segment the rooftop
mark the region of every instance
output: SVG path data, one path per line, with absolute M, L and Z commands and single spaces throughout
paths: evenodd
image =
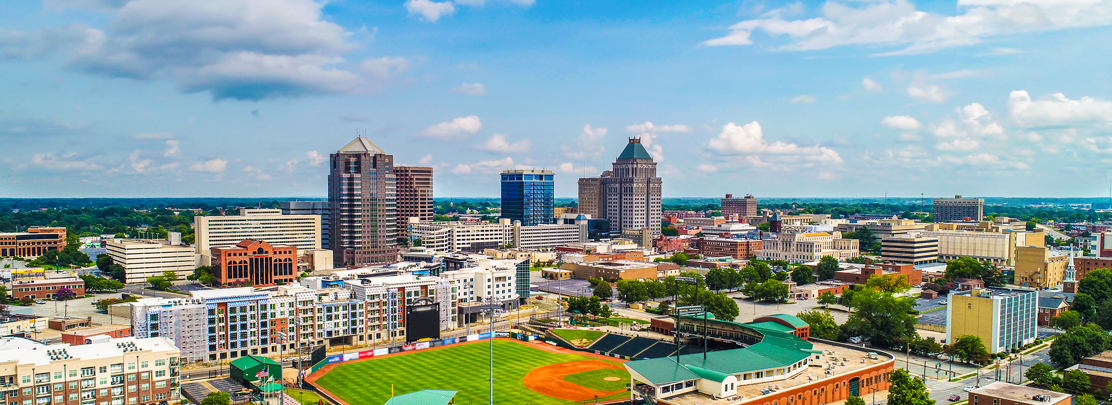
M 617 159 L 645 159 L 652 160 L 652 157 L 641 143 L 640 138 L 631 138 L 622 152 Z
M 434 390 L 429 389 L 396 396 L 388 400 L 385 405 L 448 405 L 456 395 L 457 391 L 441 390 Z
M 106 342 L 74 346 L 67 344 L 57 344 L 47 345 L 26 339 L 13 337 L 0 338 L 0 363 L 13 362 L 21 364 L 46 365 L 53 361 L 67 358 L 86 359 L 91 359 L 111 357 L 120 358 L 126 353 L 132 353 L 140 351 L 163 352 L 178 352 L 179 350 L 170 340 L 162 337 L 140 339 L 132 337 L 113 339 Z
M 1015 385 L 997 381 L 972 391 L 971 394 L 982 395 L 1009 400 L 1024 404 L 1040 405 L 1048 403 L 1056 403 L 1071 398 L 1069 394 L 1062 393 L 1025 386 Z
M 337 153 L 352 154 L 360 154 L 364 153 L 375 154 L 386 154 L 386 152 L 368 139 L 361 136 L 356 138 L 340 149 Z

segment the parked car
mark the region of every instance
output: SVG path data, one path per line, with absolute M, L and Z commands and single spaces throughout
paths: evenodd
M 979 387 L 973 386 L 966 386 L 963 391 L 970 392 L 978 388 Z
M 38 304 L 44 304 L 46 303 L 45 300 L 40 299 L 35 302 Z
M 949 303 L 945 300 L 939 300 L 941 301 L 937 301 L 937 304 L 942 305 L 946 305 Z
M 955 394 L 952 395 L 948 397 L 948 399 L 951 402 L 955 402 L 960 400 L 962 396 Z

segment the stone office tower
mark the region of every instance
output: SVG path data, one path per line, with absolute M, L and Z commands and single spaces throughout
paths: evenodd
M 433 221 L 433 167 L 405 166 L 395 166 L 394 171 L 396 178 L 396 215 L 399 236 L 408 237 L 409 218 L 417 218 L 421 221 Z
M 624 230 L 633 230 L 650 229 L 654 238 L 660 235 L 662 212 L 662 179 L 656 175 L 656 164 L 641 142 L 639 138 L 631 138 L 625 148 L 612 165 L 612 170 L 606 171 L 598 179 L 596 188 L 594 179 L 580 179 L 580 202 L 589 202 L 590 206 L 597 201 L 597 207 L 590 207 L 598 213 L 598 217 L 609 221 L 611 234 L 618 234 Z M 598 189 L 597 198 L 592 194 Z
M 396 181 L 393 165 L 393 156 L 388 154 L 368 139 L 360 136 L 330 156 L 329 190 L 331 241 L 335 267 L 371 265 L 396 262 L 398 253 L 397 242 L 398 234 L 396 216 Z

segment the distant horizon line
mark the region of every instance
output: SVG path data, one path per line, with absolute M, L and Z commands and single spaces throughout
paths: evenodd
M 327 196 L 246 196 L 242 197 L 228 196 L 199 196 L 177 197 L 150 196 L 146 197 L 0 197 L 0 201 L 9 200 L 23 200 L 46 199 L 67 200 L 90 199 L 248 199 L 294 201 L 320 201 L 327 200 Z M 903 200 L 929 199 L 940 198 L 953 198 L 948 195 L 943 197 L 876 196 L 852 196 L 827 197 L 817 196 L 753 196 L 760 200 L 774 199 L 779 200 L 790 199 L 813 200 L 829 199 L 840 200 L 864 200 L 869 199 L 882 200 L 886 199 Z M 966 198 L 997 199 L 1034 199 L 1063 200 L 1076 199 L 1085 200 L 1092 199 L 1096 200 L 1103 199 L 1108 200 L 1109 196 L 1077 196 L 1057 197 L 1035 196 L 962 196 Z M 434 197 L 435 200 L 458 199 L 462 200 L 477 199 L 500 199 L 500 196 L 449 196 L 445 197 Z M 661 197 L 665 199 L 723 199 L 725 195 L 718 196 L 697 196 Z M 558 196 L 554 199 L 570 199 L 575 200 L 579 197 L 562 197 Z M 732 194 L 737 198 L 744 197 L 746 194 Z

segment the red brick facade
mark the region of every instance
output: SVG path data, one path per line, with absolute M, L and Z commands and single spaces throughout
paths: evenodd
M 0 233 L 0 257 L 16 256 L 21 257 L 37 257 L 51 250 L 62 250 L 66 244 L 66 228 L 29 227 L 25 232 L 9 233 Z
M 211 248 L 213 265 L 218 267 L 213 274 L 219 283 L 230 283 L 248 281 L 254 286 L 273 286 L 280 282 L 287 283 L 296 280 L 297 252 L 296 247 L 288 246 L 274 246 L 264 241 L 248 240 L 240 241 L 234 248 Z
M 26 297 L 33 299 L 42 299 L 53 298 L 58 289 L 65 287 L 70 289 L 75 293 L 75 297 L 83 297 L 85 294 L 85 285 L 84 281 L 78 278 L 65 278 L 63 279 L 40 279 L 15 281 L 11 289 L 11 295 L 13 299 L 20 300 Z
M 1075 257 L 1073 261 L 1075 269 L 1075 280 L 1079 281 L 1085 278 L 1090 271 L 1100 268 L 1112 268 L 1112 257 Z M 1078 283 L 1063 283 L 1063 292 L 1076 293 Z
M 912 264 L 884 263 L 878 266 L 876 265 L 867 265 L 858 271 L 840 271 L 835 273 L 835 280 L 848 283 L 861 284 L 865 284 L 870 277 L 874 276 L 892 274 L 899 274 L 906 277 L 910 285 L 914 286 L 922 283 L 922 270 L 914 269 Z
M 735 239 L 715 238 L 704 238 L 699 241 L 698 245 L 700 254 L 707 257 L 720 257 L 729 256 L 738 259 L 746 260 L 755 257 L 758 251 L 762 249 L 762 242 L 758 240 Z
M 793 388 L 775 392 L 760 397 L 761 401 L 747 402 L 747 405 L 820 405 L 847 399 L 850 395 L 850 384 L 855 381 L 859 384 L 857 395 L 863 398 L 868 398 L 874 388 L 878 391 L 883 391 L 889 388 L 888 376 L 894 369 L 894 362 L 886 362 L 858 371 L 842 375 Z

